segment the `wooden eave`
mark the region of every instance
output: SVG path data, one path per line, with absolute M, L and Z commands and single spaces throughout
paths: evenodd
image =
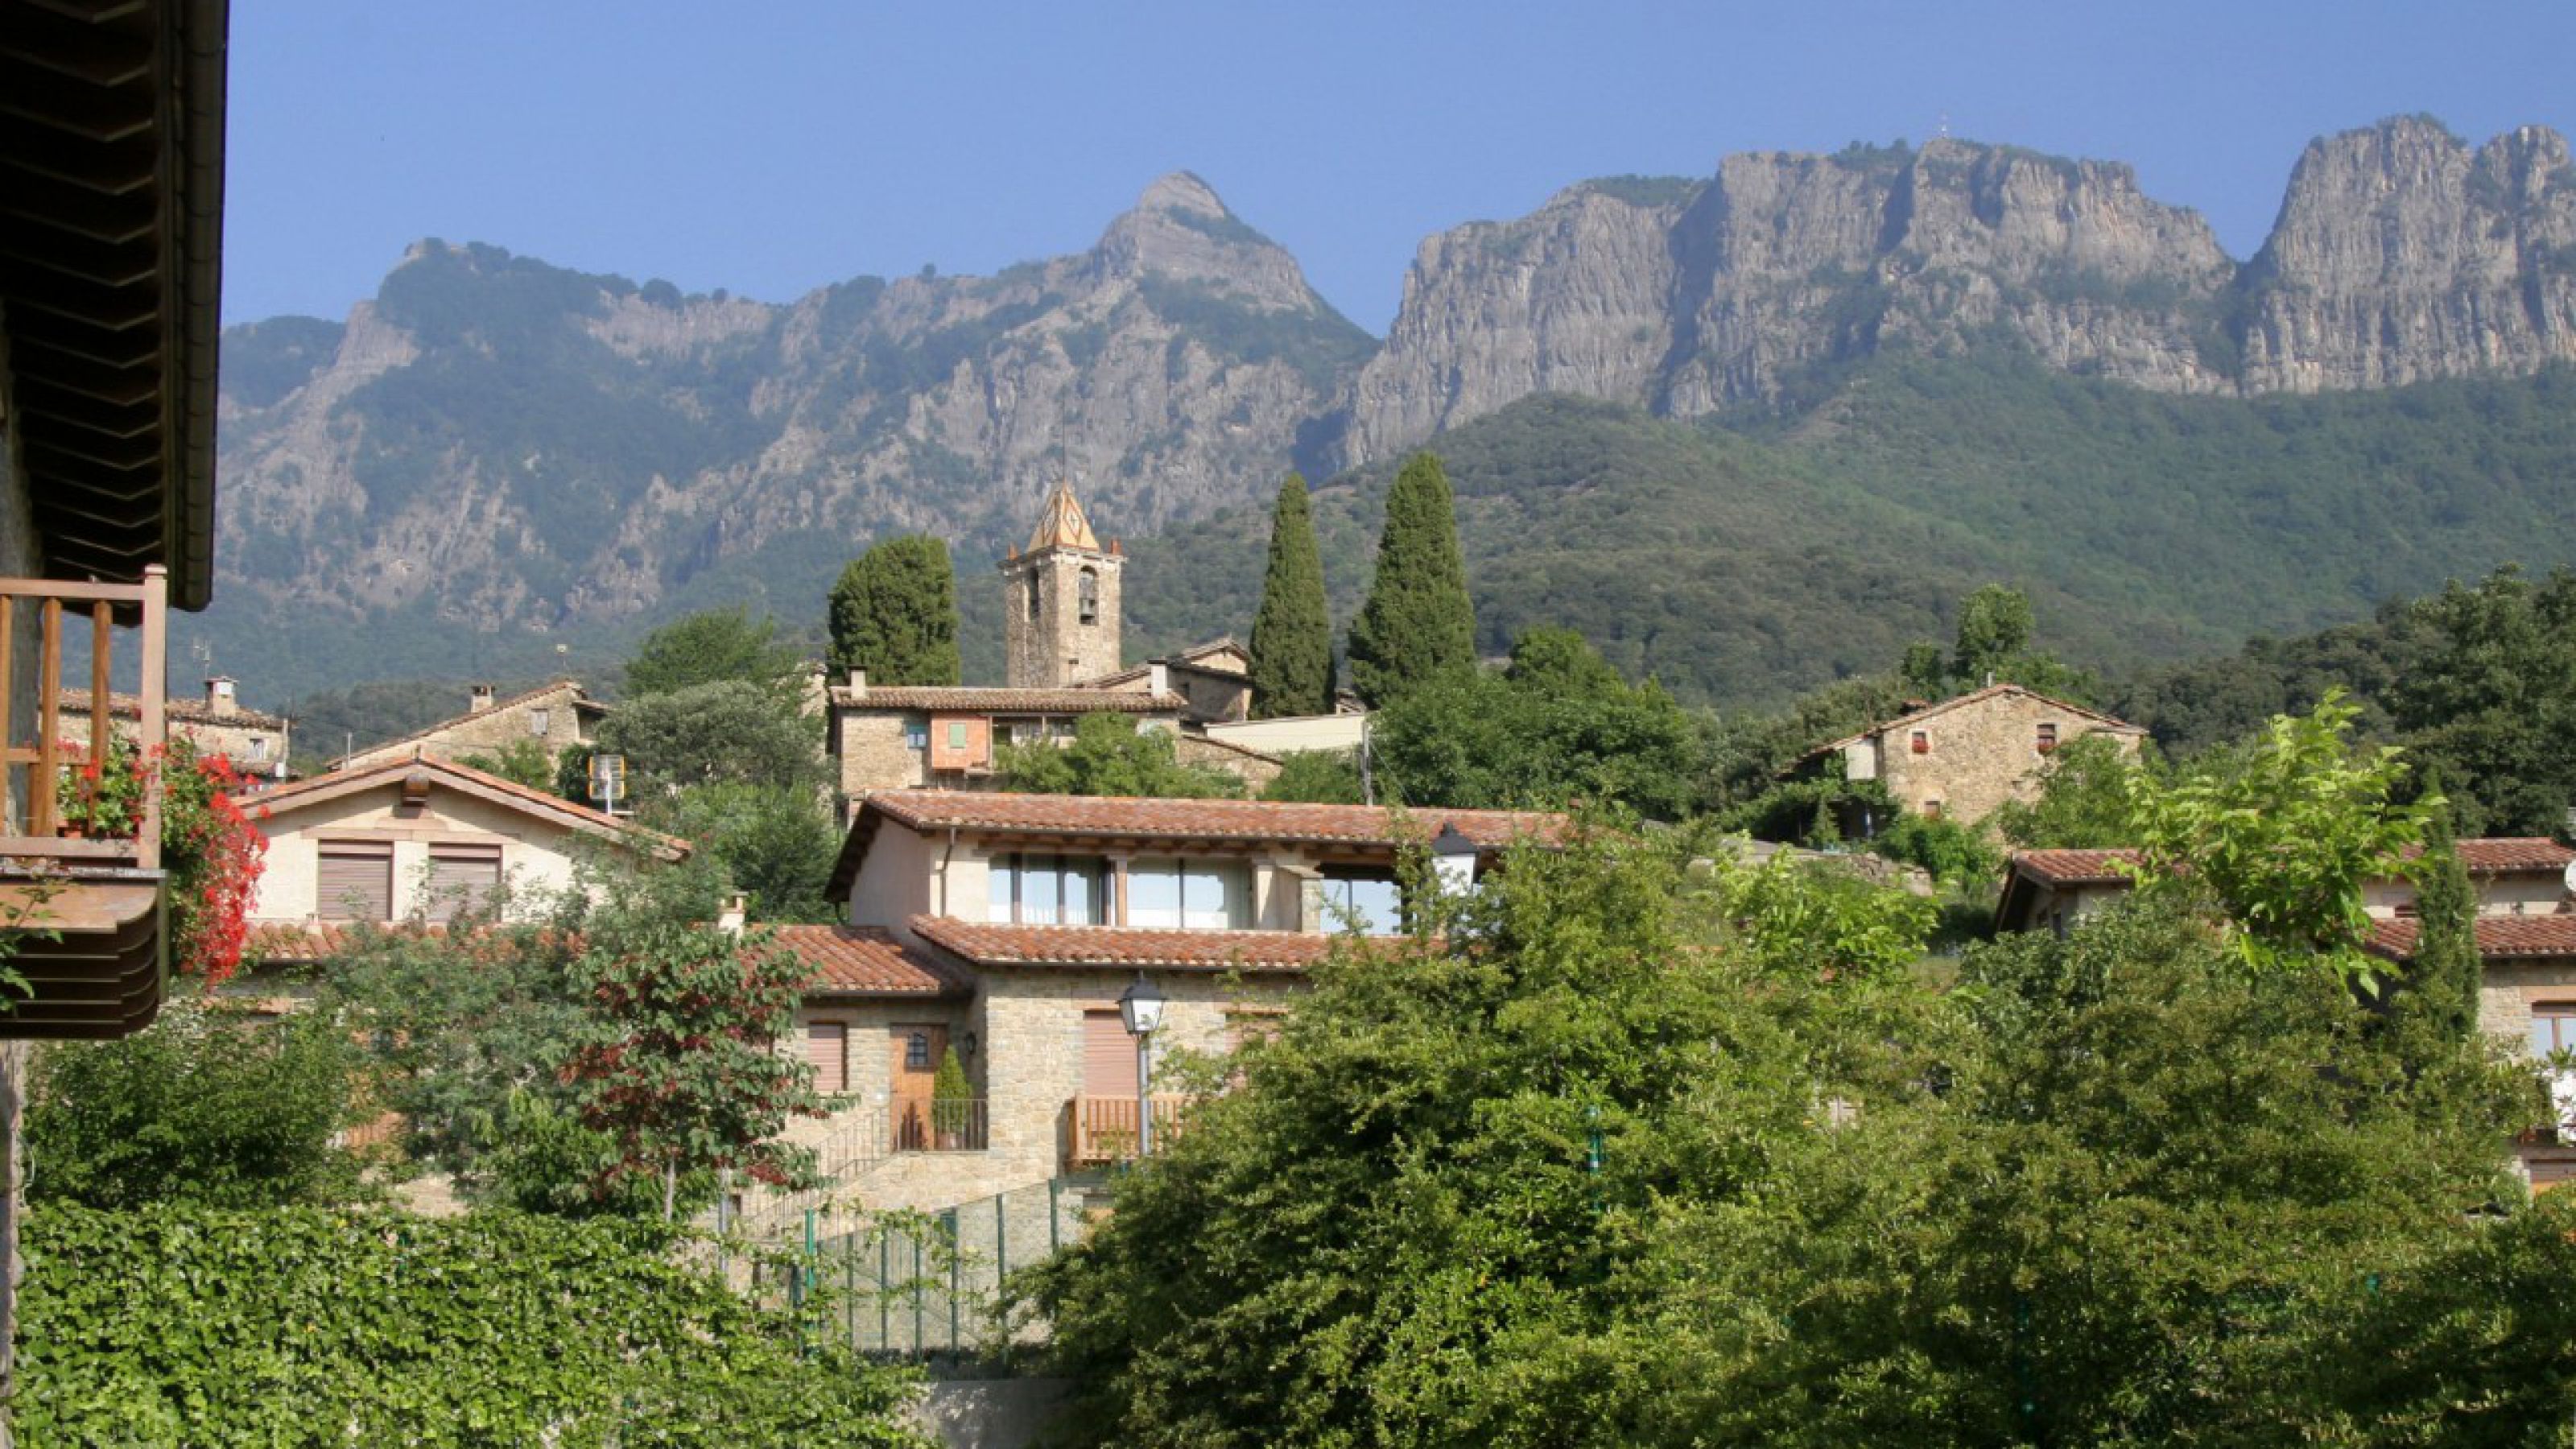
M 48 577 L 134 583 L 148 564 L 167 565 L 173 605 L 202 609 L 212 585 L 213 463 L 225 104 L 226 0 L 21 0 L 0 33 L 0 317 L 14 389 L 7 423 L 26 469 Z

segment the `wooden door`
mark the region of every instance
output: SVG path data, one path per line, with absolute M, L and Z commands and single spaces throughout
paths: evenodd
M 931 1121 L 937 1069 L 948 1045 L 946 1027 L 933 1024 L 895 1024 L 890 1028 L 889 1091 L 890 1146 L 897 1151 L 927 1151 L 931 1145 Z

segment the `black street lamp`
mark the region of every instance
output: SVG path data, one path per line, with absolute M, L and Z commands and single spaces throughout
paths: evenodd
M 1139 1110 L 1138 1156 L 1140 1160 L 1151 1151 L 1151 1116 L 1150 1083 L 1152 1034 L 1160 1027 L 1166 998 L 1163 992 L 1140 971 L 1135 981 L 1128 986 L 1119 999 L 1119 1009 L 1125 1029 L 1137 1040 L 1137 1102 Z

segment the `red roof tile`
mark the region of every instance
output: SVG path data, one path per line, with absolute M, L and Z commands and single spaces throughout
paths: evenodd
M 1386 807 L 1281 803 L 1220 799 L 1198 800 L 909 790 L 879 792 L 866 797 L 865 808 L 915 828 L 1188 840 L 1352 844 L 1392 848 L 1412 840 L 1427 841 L 1451 826 L 1482 848 L 1496 849 L 1525 838 L 1552 845 L 1565 838 L 1568 818 L 1554 813 L 1480 810 L 1397 810 Z
M 901 943 L 882 928 L 820 924 L 791 924 L 770 927 L 772 949 L 791 953 L 814 971 L 807 990 L 818 994 L 919 996 L 961 992 L 965 987 L 935 963 Z
M 983 714 L 1076 716 L 1088 713 L 1171 713 L 1181 711 L 1188 701 L 1174 692 L 1155 694 L 1074 688 L 1054 689 L 1027 689 L 980 687 L 870 686 L 863 691 L 839 685 L 830 690 L 831 704 L 838 710 L 878 709 Z
M 909 923 L 912 931 L 975 966 L 1047 966 L 1271 971 L 1301 971 L 1329 953 L 1338 937 L 1299 932 L 1150 930 L 1092 926 L 1028 926 L 975 923 L 940 917 L 914 916 Z
M 168 721 L 230 726 L 245 729 L 283 730 L 289 722 L 282 716 L 237 706 L 229 711 L 219 711 L 199 697 L 165 698 L 164 713 Z M 61 713 L 88 717 L 93 696 L 86 690 L 60 689 L 57 703 Z M 114 691 L 108 700 L 111 716 L 140 719 L 142 700 L 138 695 Z
M 2480 838 L 2459 840 L 2455 848 L 2464 866 L 2473 874 L 2560 873 L 2576 860 L 2576 851 L 2547 838 Z
M 569 817 L 570 822 L 598 833 L 628 838 L 649 851 L 675 860 L 693 850 L 690 842 L 636 825 L 628 820 L 451 760 L 430 756 L 399 756 L 307 778 L 260 793 L 256 802 L 270 815 L 288 812 L 310 799 L 334 797 L 348 790 L 367 788 L 416 770 L 449 777 L 447 782 L 513 798 L 519 803 Z
M 2131 883 L 2135 877 L 2122 866 L 2136 866 L 2142 858 L 2136 849 L 2051 849 L 2016 852 L 2010 860 L 2015 871 L 2052 887 L 2086 884 Z
M 2481 956 L 2491 960 L 2516 959 L 2576 958 L 2576 913 L 2527 916 L 2480 916 L 2474 922 L 2475 939 Z M 2413 917 L 2375 921 L 2368 947 L 2376 953 L 2397 960 L 2411 960 L 2421 933 L 2421 921 Z
M 1842 748 L 1870 736 L 1896 731 L 1956 709 L 2006 695 L 2022 695 L 2068 714 L 2092 720 L 2104 731 L 2141 735 L 2147 734 L 2144 728 L 2114 716 L 2059 699 L 2014 683 L 2005 682 L 1986 686 L 1870 726 L 1864 730 L 1812 748 L 1806 757 Z

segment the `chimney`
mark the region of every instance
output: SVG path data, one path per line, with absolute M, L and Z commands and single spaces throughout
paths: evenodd
M 1154 661 L 1149 664 L 1149 691 L 1152 695 L 1160 696 L 1170 691 L 1169 671 L 1166 662 Z
M 853 668 L 848 671 L 848 689 L 856 697 L 863 699 L 867 695 L 868 685 L 866 670 L 858 668 Z
M 237 709 L 236 681 L 229 677 L 215 676 L 205 680 L 205 704 L 209 713 L 215 715 L 232 715 Z
M 717 923 L 718 929 L 729 936 L 739 939 L 744 933 L 747 923 L 747 895 L 738 892 L 729 897 L 719 914 Z
M 490 709 L 494 702 L 494 686 L 488 683 L 479 683 L 472 686 L 469 704 L 469 713 L 478 714 Z

